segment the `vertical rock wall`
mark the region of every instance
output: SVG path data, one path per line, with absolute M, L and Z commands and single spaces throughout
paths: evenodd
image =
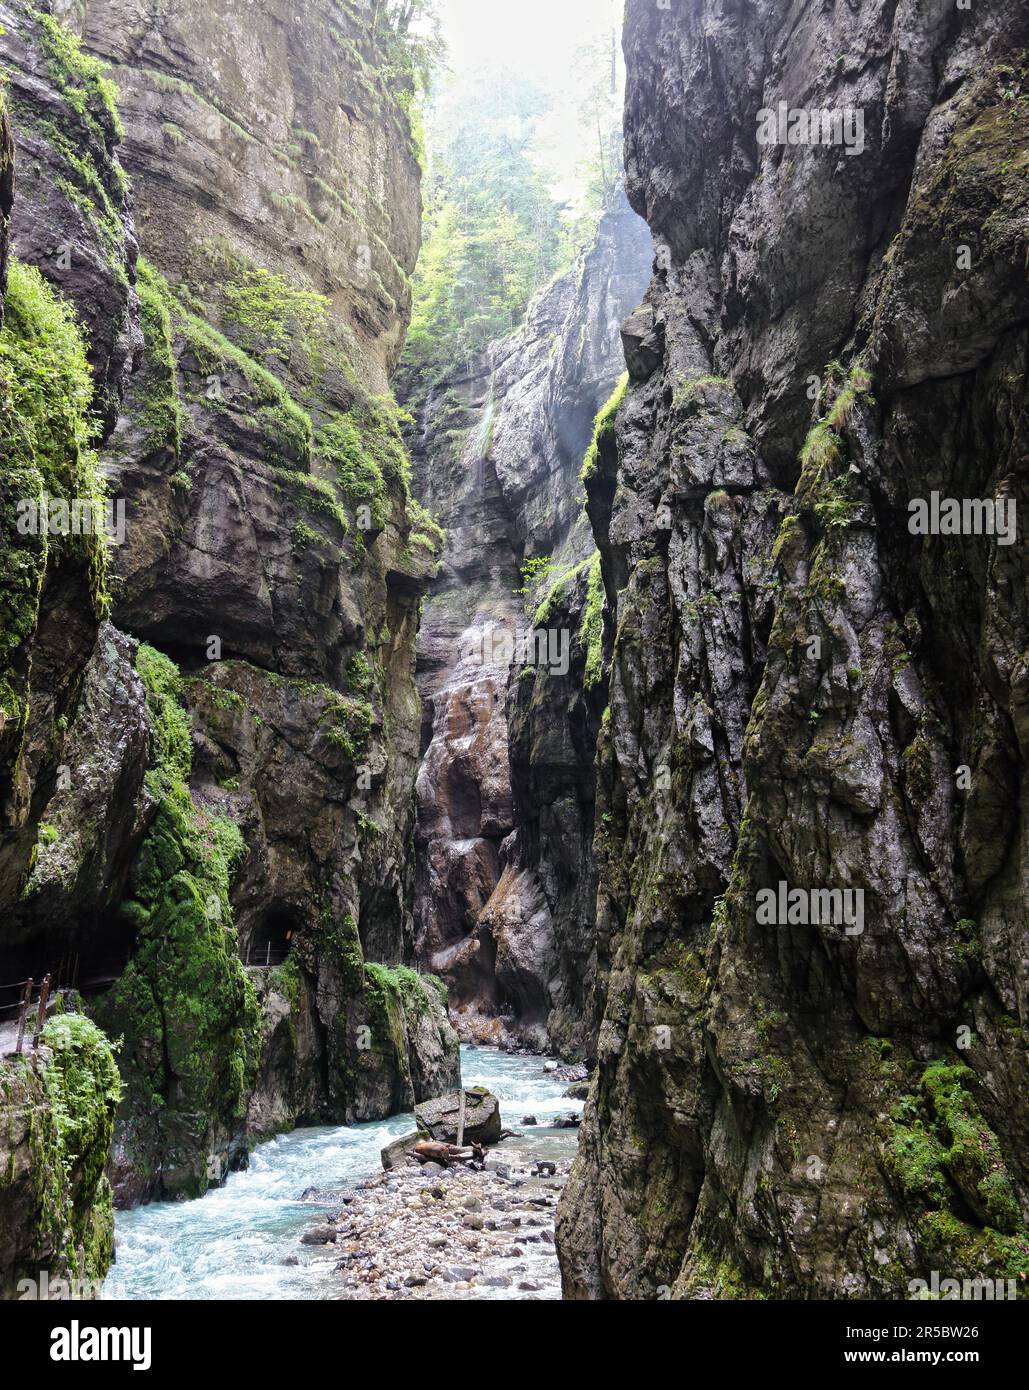
M 60 969 L 121 1047 L 124 1088 L 112 1168 L 118 1201 L 197 1193 L 242 1160 L 251 1139 L 305 1121 L 378 1119 L 456 1082 L 459 1056 L 438 988 L 401 967 L 413 941 L 411 839 L 420 710 L 413 674 L 419 602 L 432 566 L 433 531 L 410 497 L 400 421 L 387 384 L 404 336 L 420 224 L 419 171 L 402 56 L 361 7 L 324 1 L 298 16 L 292 7 L 102 3 L 54 7 L 82 38 L 81 48 L 52 15 L 12 4 L 0 19 L 20 187 L 11 222 L 13 248 L 75 309 L 102 418 L 97 465 L 125 523 L 112 545 L 44 545 L 39 609 L 25 615 L 5 678 L 8 823 L 0 850 L 4 903 L 0 977 Z M 83 451 L 69 439 L 64 491 L 80 490 Z M 4 493 L 12 511 L 28 484 Z
M 914 1277 L 1024 1278 L 1029 1251 L 1025 1092 L 1026 481 L 1027 223 L 1025 145 L 1027 15 L 1023 5 L 729 3 L 629 3 L 625 38 L 629 75 L 626 140 L 629 195 L 656 235 L 658 274 L 625 332 L 630 389 L 588 491 L 615 623 L 608 727 L 601 733 L 597 833 L 599 1062 L 574 1173 L 563 1198 L 557 1236 L 567 1292 L 572 1297 L 861 1297 L 904 1297 Z M 1018 538 L 911 534 L 909 503 L 940 496 L 1018 501 Z M 760 111 L 788 107 L 863 111 L 865 148 L 758 144 Z M 778 887 L 863 893 L 861 926 L 757 913 L 762 891 Z
M 419 683 L 425 703 L 424 758 L 418 782 L 417 950 L 420 959 L 446 979 L 465 1035 L 491 1041 L 509 1040 L 581 1054 L 589 1049 L 588 987 L 591 940 L 588 847 L 592 838 L 593 748 L 603 704 L 599 689 L 584 697 L 583 612 L 593 545 L 582 511 L 581 469 L 596 415 L 621 372 L 618 325 L 643 288 L 652 251 L 645 227 L 623 202 L 610 208 L 578 266 L 539 295 L 521 330 L 497 345 L 472 377 L 435 387 L 422 404 L 412 446 L 419 495 L 437 513 L 448 535 L 440 572 L 425 608 L 419 645 Z M 522 563 L 547 556 L 553 563 L 555 584 L 545 628 L 567 639 L 565 669 L 525 668 L 512 659 L 511 643 L 535 626 L 535 602 L 527 610 Z

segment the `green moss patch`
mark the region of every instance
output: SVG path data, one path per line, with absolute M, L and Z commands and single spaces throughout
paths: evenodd
M 899 1190 L 916 1205 L 918 1232 L 931 1252 L 946 1249 L 951 1258 L 960 1258 L 964 1269 L 978 1274 L 999 1263 L 1011 1275 L 1029 1273 L 1029 1238 L 996 1136 L 986 1123 L 969 1087 L 974 1075 L 967 1066 L 940 1061 L 926 1067 L 916 1091 L 901 1097 L 890 1112 L 890 1126 L 883 1153 L 886 1171 Z
M 208 1157 L 215 1139 L 239 1125 L 256 1072 L 260 1037 L 259 1011 L 254 990 L 239 960 L 229 893 L 231 873 L 246 852 L 238 827 L 227 818 L 207 816 L 193 805 L 186 780 L 191 764 L 188 717 L 179 703 L 180 677 L 172 661 L 151 649 L 143 647 L 136 662 L 147 690 L 156 766 L 147 779 L 152 792 L 161 798 L 156 817 L 130 875 L 130 897 L 121 907 L 138 931 L 138 948 L 126 971 L 96 1012 L 111 1034 L 124 1038 L 130 1146 L 141 1169 L 159 1170 L 175 1156 L 175 1192 L 196 1195 L 208 1186 Z
M 28 13 L 39 25 L 51 75 L 65 98 L 82 117 L 95 125 L 97 132 L 105 141 L 116 142 L 123 138 L 124 132 L 117 110 L 117 87 L 105 75 L 103 65 L 95 58 L 82 50 L 79 40 L 59 21 L 51 15 L 29 8 Z
M 624 401 L 628 390 L 629 376 L 628 372 L 624 372 L 611 396 L 599 412 L 595 420 L 592 440 L 585 456 L 580 477 L 585 484 L 595 475 L 598 465 L 599 451 L 603 440 L 614 433 L 617 415 Z
M 44 1262 L 53 1278 L 68 1276 L 76 1280 L 102 1280 L 111 1264 L 113 1252 L 113 1212 L 111 1190 L 106 1174 L 121 1086 L 111 1044 L 99 1028 L 82 1015 L 61 1014 L 48 1021 L 41 1038 L 48 1052 L 10 1064 L 0 1063 L 0 1097 L 6 1105 L 22 1106 L 29 1115 L 28 1142 L 32 1158 L 30 1211 L 19 1210 L 13 1219 L 30 1227 L 33 1250 L 24 1250 L 26 1259 Z M 10 1176 L 0 1172 L 0 1205 Z

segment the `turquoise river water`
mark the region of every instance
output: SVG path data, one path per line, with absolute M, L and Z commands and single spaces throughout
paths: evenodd
M 412 1114 L 370 1124 L 299 1130 L 264 1143 L 252 1153 L 248 1170 L 231 1175 L 224 1186 L 186 1203 L 159 1203 L 116 1214 L 117 1258 L 102 1295 L 112 1299 L 314 1299 L 339 1297 L 339 1281 L 326 1261 L 303 1262 L 299 1238 L 313 1220 L 312 1206 L 299 1200 L 305 1189 L 339 1189 L 381 1171 L 380 1150 L 391 1140 L 413 1129 Z M 504 1125 L 519 1128 L 523 1115 L 536 1114 L 541 1128 L 532 1132 L 546 1156 L 574 1153 L 575 1131 L 547 1129 L 547 1118 L 580 1110 L 581 1104 L 561 1097 L 567 1083 L 543 1071 L 543 1058 L 513 1056 L 496 1050 L 466 1046 L 462 1050 L 462 1075 L 466 1086 L 484 1085 L 499 1097 Z M 301 1254 L 302 1264 L 288 1267 L 282 1263 L 287 1256 Z

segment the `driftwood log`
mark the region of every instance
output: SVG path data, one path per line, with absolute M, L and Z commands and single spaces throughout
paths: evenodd
M 469 1146 L 460 1147 L 442 1142 L 430 1141 L 420 1141 L 411 1152 L 420 1164 L 435 1162 L 446 1168 L 458 1163 L 474 1161 L 480 1163 L 485 1162 L 485 1151 L 482 1145 L 474 1143 Z

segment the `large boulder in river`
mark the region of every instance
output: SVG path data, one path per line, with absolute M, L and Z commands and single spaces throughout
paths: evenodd
M 413 1161 L 413 1152 L 415 1145 L 426 1137 L 422 1131 L 417 1130 L 394 1141 L 382 1149 L 380 1154 L 383 1169 L 387 1171 L 405 1166 L 409 1161 Z
M 465 1090 L 465 1120 L 463 1136 L 463 1143 L 493 1144 L 499 1142 L 502 1128 L 499 1103 L 496 1097 L 484 1088 L 477 1087 Z M 434 1140 L 456 1144 L 460 1101 L 460 1092 L 455 1092 L 421 1103 L 414 1108 L 419 1126 L 428 1131 Z

